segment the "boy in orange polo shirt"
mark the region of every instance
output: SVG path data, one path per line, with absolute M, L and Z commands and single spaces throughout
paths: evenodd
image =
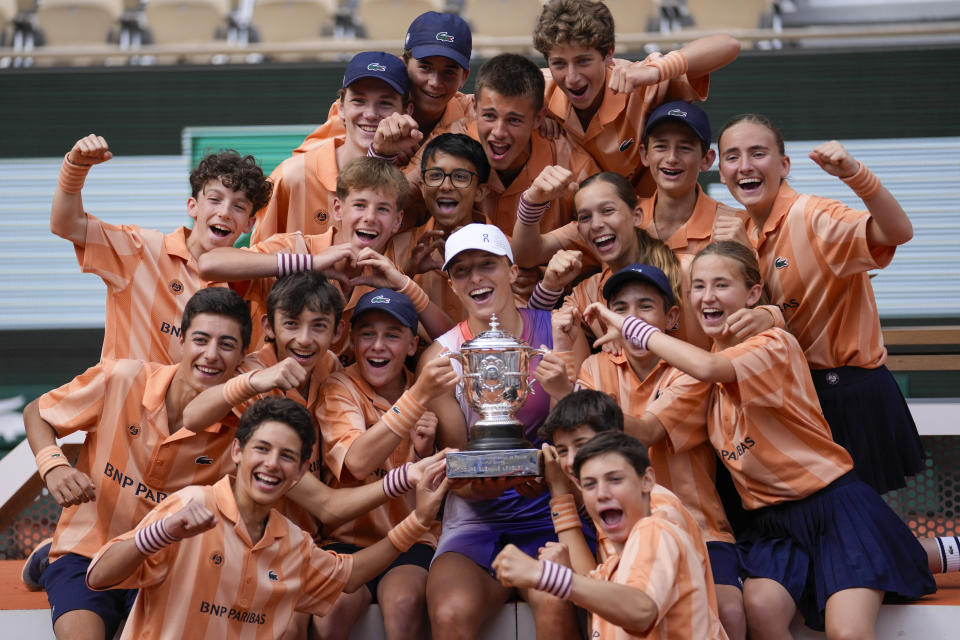
M 193 195 L 187 201 L 187 213 L 195 222 L 192 230 L 182 227 L 169 234 L 132 225 L 114 226 L 84 212 L 81 193 L 86 175 L 92 166 L 110 160 L 113 156 L 104 138 L 91 134 L 77 142 L 65 157 L 52 203 L 50 225 L 54 233 L 74 243 L 78 260 L 83 271 L 97 274 L 104 280 L 108 290 L 102 358 L 117 359 L 127 358 L 166 364 L 180 362 L 182 329 L 178 324 L 188 300 L 208 283 L 199 275 L 198 262 L 201 255 L 217 247 L 230 247 L 242 233 L 249 231 L 253 223 L 253 213 L 267 203 L 272 188 L 252 156 L 241 157 L 231 150 L 209 155 L 189 175 Z
M 709 86 L 709 73 L 735 60 L 740 48 L 739 42 L 727 34 L 701 38 L 665 55 L 655 52 L 640 62 L 613 65 L 615 31 L 613 17 L 604 3 L 585 0 L 552 0 L 544 6 L 534 31 L 534 47 L 546 58 L 551 77 L 546 88 L 545 99 L 548 112 L 557 119 L 570 139 L 585 149 L 603 170 L 618 173 L 628 178 L 642 198 L 653 193 L 653 184 L 645 176 L 636 137 L 644 128 L 647 115 L 663 101 L 680 99 L 689 101 L 706 99 Z
M 237 467 L 235 479 L 227 475 L 212 487 L 188 486 L 148 514 L 136 528 L 113 539 L 94 557 L 86 576 L 87 583 L 96 590 L 123 587 L 140 589 L 122 638 L 182 638 L 188 629 L 191 638 L 278 638 L 285 632 L 294 611 L 326 614 L 341 593 L 358 588 L 417 540 L 432 524 L 444 494 L 446 482 L 436 491 L 418 490 L 416 511 L 390 530 L 383 540 L 349 557 L 316 548 L 311 537 L 271 508 L 307 471 L 306 459 L 316 438 L 310 414 L 299 404 L 287 398 L 269 398 L 258 401 L 244 414 L 231 447 L 231 458 Z M 443 462 L 436 463 L 431 479 L 440 479 Z

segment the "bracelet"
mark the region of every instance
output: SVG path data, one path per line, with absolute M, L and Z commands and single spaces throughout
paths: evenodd
M 418 314 L 423 312 L 429 304 L 429 298 L 422 288 L 410 277 L 406 275 L 407 281 L 403 287 L 397 291 L 407 296 L 411 301 Z
M 84 185 L 85 179 L 92 166 L 88 164 L 77 164 L 69 161 L 69 151 L 65 157 L 60 169 L 57 182 L 60 189 L 66 193 L 71 194 L 76 194 L 81 192 Z
M 540 577 L 535 587 L 538 590 L 544 591 L 561 599 L 569 599 L 572 589 L 572 585 L 573 571 L 568 567 L 563 566 L 553 562 L 545 560 L 541 562 L 541 572 Z
M 557 291 L 548 289 L 542 285 L 542 282 L 538 282 L 535 287 L 527 304 L 531 308 L 549 311 L 553 309 L 558 301 L 563 295 L 563 290 Z
M 313 269 L 313 256 L 309 254 L 301 254 L 277 253 L 277 277 L 283 277 L 287 275 L 304 271 L 308 271 Z
M 523 224 L 529 226 L 538 226 L 541 218 L 550 207 L 550 203 L 531 203 L 525 199 L 521 193 L 517 209 L 517 219 Z
M 661 332 L 659 329 L 634 316 L 628 316 L 624 321 L 621 330 L 622 334 L 626 340 L 643 349 L 647 349 L 647 345 L 650 338 L 654 333 Z
M 139 552 L 144 555 L 153 555 L 181 539 L 168 533 L 164 523 L 167 518 L 164 518 L 136 531 L 134 539 L 135 544 Z
M 878 177 L 861 162 L 858 171 L 853 175 L 846 178 L 841 178 L 843 182 L 847 184 L 861 200 L 867 200 L 873 198 L 877 193 L 882 185 Z
M 223 400 L 232 406 L 237 406 L 242 404 L 260 393 L 252 386 L 251 379 L 255 372 L 249 372 L 232 378 L 225 383 L 222 388 Z
M 408 388 L 401 396 L 395 404 L 381 416 L 380 421 L 393 433 L 401 438 L 407 436 L 414 427 L 426 409 L 414 396 Z
M 429 529 L 429 527 L 422 525 L 416 517 L 416 513 L 410 513 L 406 518 L 388 532 L 387 536 L 391 543 L 401 552 L 406 551 L 415 544 Z
M 37 452 L 35 458 L 41 480 L 42 480 L 48 472 L 57 467 L 62 466 L 71 466 L 62 450 L 57 445 L 50 445 Z
M 399 153 L 388 155 L 381 154 L 375 151 L 373 144 L 373 142 L 371 142 L 368 148 L 367 153 L 367 157 L 369 157 L 384 160 L 390 162 L 391 164 L 395 164 L 399 156 Z
M 382 483 L 382 487 L 385 494 L 392 499 L 399 497 L 411 491 L 414 487 L 410 482 L 408 476 L 408 470 L 411 463 L 405 463 L 404 465 L 390 470 L 384 477 Z
M 551 498 L 550 503 L 550 511 L 555 533 L 559 534 L 564 531 L 572 529 L 579 529 L 581 525 L 574 498 L 572 494 L 567 493 Z
M 661 57 L 651 60 L 645 63 L 658 69 L 660 76 L 660 81 L 667 81 L 685 74 L 688 68 L 688 62 L 683 54 L 679 50 L 674 50 Z

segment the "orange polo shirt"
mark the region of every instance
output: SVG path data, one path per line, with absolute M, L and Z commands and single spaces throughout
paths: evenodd
M 116 543 L 134 538 L 136 531 L 180 510 L 189 502 L 200 502 L 216 515 L 217 523 L 211 530 L 181 540 L 146 558 L 118 588 L 140 589 L 123 630 L 122 639 L 151 640 L 179 640 L 185 637 L 272 640 L 283 636 L 295 611 L 324 615 L 329 611 L 345 587 L 353 569 L 353 557 L 323 550 L 315 545 L 309 535 L 275 510 L 270 511 L 261 540 L 252 541 L 240 517 L 232 486 L 232 477 L 227 476 L 212 486 L 189 486 L 178 492 L 148 514 L 136 528 L 113 539 L 92 562 L 92 567 L 104 552 Z
M 167 391 L 180 365 L 163 365 L 131 360 L 104 360 L 68 383 L 41 396 L 39 403 L 40 416 L 54 428 L 59 438 L 80 430 L 87 434 L 75 467 L 90 477 L 94 484 L 96 500 L 64 508 L 58 521 L 50 554 L 52 561 L 68 552 L 91 558 L 111 538 L 131 528 L 168 495 L 188 485 L 213 483 L 235 467 L 228 454 L 236 421 L 226 420 L 196 433 L 183 429 L 170 433 L 165 402 Z
M 546 78 L 545 104 L 549 112 L 559 120 L 562 127 L 572 141 L 587 151 L 603 171 L 612 171 L 628 178 L 634 185 L 639 195 L 646 197 L 654 192 L 655 186 L 650 178 L 644 179 L 647 173 L 640 160 L 639 146 L 648 115 L 662 103 L 674 100 L 692 102 L 706 99 L 709 87 L 709 73 L 690 81 L 684 76 L 641 88 L 626 94 L 614 94 L 608 84 L 608 74 L 604 79 L 604 92 L 599 109 L 584 131 L 578 116 L 563 89 L 554 83 L 551 77 Z M 632 64 L 642 64 L 663 54 L 654 51 L 645 60 Z

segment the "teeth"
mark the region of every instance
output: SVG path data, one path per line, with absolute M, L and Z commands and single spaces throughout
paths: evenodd
M 377 125 L 358 125 L 361 130 L 368 133 L 375 133 L 377 129 Z
M 197 364 L 196 369 L 203 373 L 209 375 L 215 375 L 219 374 L 220 370 L 215 368 L 205 367 Z
M 258 473 L 254 473 L 254 478 L 259 482 L 273 486 L 280 484 L 280 479 L 276 477 L 257 472 Z
M 605 244 L 612 241 L 616 238 L 615 234 L 605 234 L 594 239 L 594 243 L 599 246 L 600 245 Z
M 290 349 L 290 353 L 299 358 L 303 359 L 307 359 L 313 356 L 315 352 L 307 352 L 298 350 Z
M 678 175 L 682 173 L 682 170 L 676 169 L 671 169 L 663 168 L 665 169 L 661 169 L 661 172 L 667 175 L 672 176 Z
M 493 292 L 493 288 L 485 287 L 487 288 L 482 288 L 472 291 L 469 295 L 474 298 L 477 298 Z
M 756 178 L 747 178 L 742 180 L 738 182 L 739 187 L 749 188 L 761 185 L 761 180 Z
M 377 238 L 379 234 L 377 232 L 360 230 L 356 230 L 356 234 L 360 236 L 365 239 L 373 239 Z

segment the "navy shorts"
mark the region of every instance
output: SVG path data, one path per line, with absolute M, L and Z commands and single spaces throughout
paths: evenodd
M 732 543 L 714 541 L 706 543 L 710 563 L 715 584 L 734 586 L 742 590 L 743 582 L 743 571 L 741 559 L 736 545 Z
M 55 623 L 60 616 L 73 610 L 89 610 L 100 616 L 104 622 L 107 638 L 112 638 L 123 621 L 131 611 L 138 589 L 114 589 L 103 591 L 92 591 L 86 584 L 86 575 L 91 559 L 86 557 L 74 554 L 67 554 L 51 562 L 41 576 L 41 584 L 45 590 L 51 607 L 52 622 Z
M 419 566 L 428 572 L 434 553 L 433 547 L 423 543 L 416 543 L 408 550 L 402 553 L 380 574 L 366 583 L 367 587 L 372 595 L 372 603 L 378 603 L 377 594 L 378 586 L 382 578 L 395 567 L 407 565 Z M 324 545 L 323 549 L 346 555 L 351 555 L 362 549 L 362 547 L 342 542 L 332 542 Z

